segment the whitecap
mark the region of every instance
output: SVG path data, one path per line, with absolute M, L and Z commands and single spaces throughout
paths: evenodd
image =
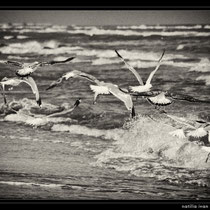
M 193 65 L 189 70 L 189 71 L 204 72 L 210 72 L 210 62 L 208 58 L 204 57 L 205 58 L 201 58 L 200 62 Z
M 210 75 L 202 75 L 198 77 L 197 76 L 196 80 L 204 80 L 206 85 L 210 85 Z

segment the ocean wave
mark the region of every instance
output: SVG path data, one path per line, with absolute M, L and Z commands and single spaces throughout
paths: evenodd
M 96 35 L 110 35 L 129 36 L 140 36 L 144 37 L 155 36 L 174 36 L 195 37 L 193 36 L 200 37 L 206 37 L 210 36 L 210 32 L 189 31 L 141 31 L 127 30 L 123 30 L 115 29 L 117 30 L 109 29 L 102 29 L 95 27 L 90 28 L 92 29 L 84 29 L 70 30 L 66 31 L 71 34 L 83 34 L 91 36 Z
M 27 26 L 19 25 L 21 26 L 16 26 L 14 27 L 13 25 L 13 30 L 11 31 L 16 32 L 20 34 L 27 33 L 65 33 L 67 30 L 67 26 L 61 25 L 25 25 Z M 7 28 L 2 28 L 5 29 L 9 29 Z
M 36 116 L 32 116 L 25 114 L 21 112 L 17 112 L 16 114 L 11 114 L 7 115 L 4 119 L 4 121 L 17 122 L 21 122 L 27 125 L 32 125 L 30 126 L 36 127 L 43 126 L 50 123 L 50 124 L 55 123 L 71 122 L 75 122 L 75 120 L 70 119 L 72 118 L 55 117 L 49 117 L 51 118 L 44 116 L 40 117 Z
M 4 54 L 18 54 L 16 55 L 23 54 L 27 54 L 34 53 L 42 55 L 61 55 L 70 53 L 76 55 L 80 62 L 82 61 L 81 56 L 85 61 L 85 57 L 96 57 L 96 59 L 91 59 L 93 65 L 102 65 L 107 64 L 118 63 L 121 61 L 117 57 L 116 53 L 112 50 L 107 49 L 103 50 L 99 49 L 90 49 L 82 47 L 69 45 L 60 47 L 60 42 L 53 40 L 43 42 L 33 41 L 29 41 L 21 43 L 12 43 L 6 46 L 0 47 L 0 52 Z M 156 66 L 155 62 L 159 59 L 161 53 L 144 51 L 132 50 L 118 50 L 119 52 L 124 58 L 133 62 L 135 66 L 143 65 L 143 66 L 147 67 Z M 174 54 L 168 53 L 163 57 L 163 62 L 168 61 L 175 59 L 186 59 L 189 58 L 180 54 Z M 155 63 L 146 63 L 140 64 L 139 61 L 151 61 Z
M 0 52 L 4 54 L 26 54 L 35 53 L 43 55 L 48 55 L 52 54 L 56 55 L 59 54 L 72 53 L 72 51 L 76 50 L 80 50 L 83 48 L 70 46 L 65 46 L 59 47 L 60 43 L 58 41 L 54 40 L 48 40 L 50 41 L 41 42 L 35 41 L 31 41 L 20 43 L 12 43 L 6 46 L 4 46 L 0 48 Z
M 29 37 L 27 36 L 21 35 L 17 35 L 17 39 L 25 39 Z
M 95 157 L 97 159 L 96 164 L 102 165 L 104 164 L 108 166 L 110 162 L 113 163 L 113 160 L 117 161 L 126 158 L 130 159 L 137 158 L 137 163 L 134 161 L 135 164 L 131 167 L 125 166 L 127 167 L 122 166 L 121 170 L 132 171 L 136 170 L 139 166 L 141 169 L 141 165 L 138 165 L 140 159 L 142 160 L 153 161 L 157 164 L 160 162 L 166 166 L 172 167 L 176 167 L 198 169 L 209 169 L 209 163 L 205 162 L 208 152 L 203 150 L 201 146 L 189 141 L 187 138 L 181 139 L 170 135 L 170 132 L 175 129 L 171 124 L 166 124 L 167 120 L 162 119 L 162 118 L 157 121 L 154 121 L 147 117 L 139 116 L 138 118 L 130 122 L 128 128 L 117 140 L 115 144 L 115 148 L 108 149 Z M 119 167 L 119 164 L 116 164 L 116 167 Z M 113 167 L 113 164 L 110 165 Z
M 210 75 L 202 75 L 198 77 L 197 76 L 196 80 L 204 80 L 206 85 L 210 85 Z
M 201 58 L 200 62 L 193 65 L 189 70 L 189 71 L 204 72 L 210 72 L 210 62 L 208 58 Z
M 20 35 L 15 36 L 11 35 L 6 36 L 2 37 L 6 40 L 15 39 L 24 39 L 28 38 L 28 36 Z
M 13 36 L 8 36 L 10 35 L 2 37 L 7 40 L 12 39 L 15 37 Z
M 59 187 L 59 188 L 63 186 L 64 185 L 58 184 L 51 184 L 53 183 L 47 184 L 38 183 L 36 182 L 37 183 L 33 182 L 29 182 L 13 181 L 0 181 L 0 184 L 12 185 L 19 186 L 24 186 L 39 187 L 44 187 L 51 188 L 55 188 Z
M 202 27 L 202 25 L 194 25 L 190 26 L 184 25 L 147 25 L 141 24 L 143 25 L 139 25 L 125 26 L 117 26 L 117 29 L 141 29 L 145 30 L 150 29 L 201 29 Z
M 205 24 L 204 29 L 210 29 L 210 25 L 206 25 Z
M 77 125 L 72 125 L 58 124 L 54 124 L 51 129 L 52 131 L 61 132 L 70 132 L 68 133 L 83 135 L 95 137 L 99 137 L 103 139 L 110 140 L 118 140 L 124 132 L 124 130 L 120 129 L 114 129 L 106 130 L 93 128 L 89 128 L 85 126 Z
M 32 127 L 37 127 L 47 125 L 52 125 L 57 123 L 61 123 L 68 122 L 68 123 L 77 122 L 77 120 L 69 118 L 70 117 L 61 117 L 63 116 L 57 117 L 49 117 L 47 116 L 53 113 L 57 113 L 61 112 L 65 109 L 71 106 L 67 103 L 64 103 L 59 106 L 44 102 L 42 103 L 42 107 L 37 107 L 36 101 L 25 98 L 18 100 L 19 101 L 14 100 L 9 103 L 9 107 L 16 111 L 16 114 L 13 110 L 9 113 L 4 117 L 3 121 L 18 122 L 25 123 L 23 124 L 34 126 Z M 0 107 L 0 111 L 4 113 L 4 105 L 3 103 Z
M 148 68 L 155 67 L 157 64 L 158 58 L 159 60 L 160 53 L 154 52 L 139 51 L 131 50 L 132 51 L 124 50 L 118 50 L 121 55 L 129 62 L 129 64 L 135 68 Z M 87 50 L 82 52 L 83 56 L 88 54 L 93 56 L 97 56 L 97 58 L 92 60 L 92 65 L 102 65 L 117 64 L 121 63 L 120 59 L 117 58 L 115 52 L 110 50 L 106 50 L 102 51 L 98 50 L 92 50 L 89 54 Z M 166 65 L 180 67 L 190 68 L 194 65 L 196 65 L 194 63 L 190 63 L 185 61 L 189 58 L 185 56 L 180 54 L 166 54 L 163 59 L 162 61 L 162 65 Z M 178 62 L 173 60 L 180 59 L 180 61 Z

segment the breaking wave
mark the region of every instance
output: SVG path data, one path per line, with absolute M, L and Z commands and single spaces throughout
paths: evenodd
M 17 122 L 21 122 L 27 125 L 30 125 L 34 127 L 37 127 L 49 124 L 52 125 L 53 123 L 70 122 L 75 122 L 77 121 L 67 117 L 47 117 L 47 115 L 54 113 L 58 113 L 59 111 L 63 111 L 65 105 L 66 107 L 69 106 L 67 103 L 63 103 L 61 106 L 57 106 L 43 102 L 41 108 L 37 106 L 36 102 L 34 100 L 30 100 L 30 99 L 25 98 L 18 101 L 14 100 L 9 103 L 9 107 L 13 109 L 4 117 L 4 121 Z M 5 107 L 3 104 L 0 108 L 0 112 L 4 112 Z
M 43 42 L 34 41 L 30 41 L 19 43 L 12 43 L 6 46 L 4 46 L 0 48 L 0 52 L 4 54 L 26 54 L 35 53 L 43 55 L 48 55 L 52 54 L 56 55 L 59 54 L 72 53 L 72 51 L 81 49 L 83 49 L 79 47 L 67 46 L 59 46 L 60 44 L 58 41 L 54 40 L 51 40 Z
M 141 29 L 145 30 L 150 29 L 201 29 L 202 27 L 202 25 L 194 25 L 190 26 L 184 25 L 146 25 L 142 24 L 142 25 L 124 26 L 117 26 L 117 29 Z
M 180 139 L 169 134 L 174 128 L 171 126 L 165 124 L 162 119 L 156 122 L 147 117 L 139 116 L 138 119 L 134 120 L 129 123 L 129 128 L 124 130 L 124 131 L 114 143 L 114 148 L 110 148 L 95 156 L 96 162 L 91 164 L 102 167 L 113 168 L 118 171 L 126 171 L 133 175 L 141 177 L 152 177 L 162 181 L 166 181 L 175 184 L 187 184 L 203 186 L 209 186 L 208 176 L 210 164 L 205 162 L 208 152 L 202 149 L 202 147 L 195 143 L 190 141 L 186 138 Z
M 126 30 L 122 30 L 116 29 L 118 30 L 108 29 L 102 29 L 93 26 L 93 27 L 86 29 L 87 28 L 82 28 L 75 30 L 68 30 L 67 32 L 71 34 L 84 34 L 89 36 L 98 35 L 109 35 L 128 36 L 140 36 L 144 37 L 157 36 L 180 36 L 195 37 L 193 36 L 199 37 L 203 37 L 210 36 L 210 33 L 208 32 L 190 31 L 142 31 Z
M 198 77 L 197 76 L 196 80 L 204 80 L 206 85 L 210 85 L 210 75 L 202 75 Z
M 197 65 L 193 65 L 189 70 L 189 71 L 204 72 L 210 72 L 210 62 L 208 58 L 201 58 L 200 62 L 198 63 L 195 64 Z

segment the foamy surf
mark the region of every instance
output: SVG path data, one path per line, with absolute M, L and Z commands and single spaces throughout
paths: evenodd
M 15 114 L 14 111 L 7 115 L 3 118 L 4 121 L 17 122 L 22 122 L 23 124 L 30 125 L 34 127 L 37 127 L 42 126 L 48 124 L 58 123 L 65 122 L 76 122 L 76 120 L 74 120 L 68 117 L 48 117 L 48 115 L 54 113 L 54 112 L 59 113 L 60 108 L 62 110 L 65 108 L 62 106 L 69 106 L 69 105 L 65 103 L 60 106 L 55 106 L 55 105 L 43 102 L 42 107 L 37 107 L 37 103 L 32 100 L 25 98 L 18 101 L 14 100 L 9 103 L 9 108 L 10 106 L 13 110 L 17 110 Z M 4 107 L 2 104 L 1 111 Z
M 181 139 L 170 135 L 170 132 L 175 129 L 170 125 L 165 125 L 162 119 L 159 120 L 158 123 L 146 117 L 141 117 L 136 120 L 130 123 L 130 128 L 120 136 L 116 143 L 116 147 L 103 152 L 96 157 L 98 163 L 108 162 L 114 159 L 129 157 L 136 158 L 140 158 L 150 160 L 156 159 L 162 160 L 164 164 L 176 167 L 180 167 L 198 169 L 209 169 L 210 163 L 205 162 L 208 152 L 203 150 L 202 147 L 193 142 L 190 142 L 187 138 Z
M 56 188 L 60 187 L 59 188 L 63 186 L 64 185 L 58 184 L 45 184 L 34 182 L 22 182 L 18 181 L 20 182 L 16 181 L 0 181 L 0 184 L 3 184 L 17 186 L 22 186 L 37 187 L 43 187 L 52 188 Z
M 104 130 L 106 129 L 89 128 L 85 126 L 77 125 L 72 125 L 58 124 L 54 124 L 51 129 L 52 131 L 61 132 L 68 132 L 72 134 L 77 134 L 81 135 L 90 136 L 98 138 L 100 138 L 108 140 L 118 140 L 125 131 L 121 129 L 112 129 Z
M 98 28 L 93 26 L 92 28 L 82 28 L 74 30 L 68 30 L 67 32 L 71 34 L 84 34 L 89 36 L 98 35 L 108 35 L 127 36 L 140 36 L 144 37 L 157 36 L 179 36 L 198 37 L 206 37 L 210 36 L 210 33 L 208 32 L 190 31 L 189 30 L 183 31 L 137 31 L 129 29 L 122 30 L 118 29 L 112 30 L 114 29 L 106 29 Z
M 201 80 L 205 81 L 205 83 L 208 87 L 210 84 L 210 75 L 202 75 L 198 77 L 197 76 L 196 80 Z

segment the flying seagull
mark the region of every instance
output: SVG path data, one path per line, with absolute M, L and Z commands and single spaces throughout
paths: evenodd
M 134 92 L 140 93 L 143 92 L 147 92 L 151 90 L 152 86 L 151 82 L 154 75 L 159 68 L 160 65 L 163 57 L 165 53 L 165 49 L 164 49 L 162 54 L 159 60 L 158 59 L 158 64 L 155 69 L 151 72 L 145 84 L 144 83 L 137 71 L 125 61 L 125 59 L 121 56 L 117 50 L 115 50 L 115 51 L 118 56 L 125 64 L 128 69 L 134 74 L 138 81 L 140 85 L 138 86 L 130 86 L 131 91 Z
M 132 94 L 132 95 L 137 96 L 141 96 L 146 97 L 148 101 L 154 105 L 159 106 L 165 106 L 169 105 L 175 100 L 183 101 L 187 101 L 193 103 L 210 103 L 210 101 L 206 100 L 203 100 L 195 98 L 192 96 L 184 94 L 182 94 L 170 91 L 148 91 L 150 92 L 145 92 Z
M 36 84 L 34 80 L 31 76 L 27 76 L 29 77 L 19 78 L 15 77 L 11 78 L 4 77 L 0 82 L 1 85 L 3 90 L 4 102 L 7 103 L 5 93 L 5 86 L 17 86 L 21 83 L 23 82 L 27 84 L 31 87 L 33 94 L 35 94 L 37 104 L 40 106 L 41 106 L 41 98 L 40 98 L 38 89 Z
M 113 95 L 124 103 L 128 111 L 129 110 L 131 112 L 131 116 L 134 117 L 135 115 L 135 111 L 131 95 L 127 92 L 126 94 L 125 90 L 120 89 L 117 85 L 111 83 L 107 83 L 102 81 L 100 81 L 95 77 L 91 75 L 77 70 L 74 70 L 66 73 L 57 80 L 51 83 L 49 87 L 45 90 L 48 90 L 56 86 L 61 83 L 64 79 L 67 80 L 70 78 L 81 78 L 86 79 L 93 83 L 94 83 L 94 85 L 90 85 L 91 90 L 95 93 L 94 96 L 94 102 L 95 104 L 98 96 L 98 95 L 103 94 L 111 94 Z
M 21 63 L 21 62 L 6 60 L 8 61 L 0 61 L 0 63 L 1 63 L 18 67 L 19 69 L 15 70 L 17 71 L 15 72 L 18 77 L 25 77 L 29 76 L 39 67 L 41 67 L 45 65 L 52 65 L 56 64 L 65 63 L 70 61 L 74 59 L 76 57 L 71 57 L 61 61 L 54 61 L 54 60 L 47 62 L 36 62 L 38 61 L 29 64 L 27 63 Z

